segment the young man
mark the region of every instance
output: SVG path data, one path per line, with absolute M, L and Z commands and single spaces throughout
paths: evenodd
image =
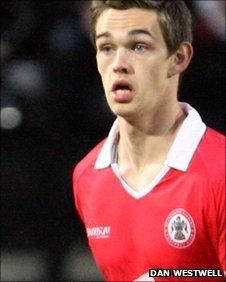
M 116 281 L 153 281 L 149 274 L 149 269 L 213 269 L 224 270 L 225 233 L 224 224 L 225 207 L 224 202 L 224 136 L 205 126 L 196 110 L 186 103 L 180 103 L 177 99 L 178 85 L 182 74 L 188 66 L 193 55 L 190 12 L 183 1 L 158 1 L 154 0 L 124 1 L 107 1 L 93 1 L 92 14 L 93 37 L 97 52 L 96 54 L 98 69 L 102 79 L 107 101 L 111 110 L 117 117 L 107 138 L 98 145 L 76 166 L 73 177 L 73 183 L 76 206 L 85 225 L 90 246 L 97 264 L 107 280 Z M 175 277 L 164 277 L 162 281 L 178 281 Z M 214 277 L 214 281 L 221 281 L 224 277 Z M 156 282 L 162 278 L 154 278 Z M 200 277 L 201 281 L 206 278 Z

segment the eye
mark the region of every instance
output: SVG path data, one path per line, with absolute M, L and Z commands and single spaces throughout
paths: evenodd
M 105 53 L 106 54 L 107 54 L 111 53 L 114 49 L 114 47 L 110 44 L 106 44 L 101 46 L 100 45 L 99 50 Z
M 142 43 L 136 43 L 133 47 L 132 49 L 137 53 L 143 53 L 149 49 L 147 45 Z

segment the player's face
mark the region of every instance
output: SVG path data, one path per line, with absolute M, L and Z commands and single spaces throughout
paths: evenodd
M 97 60 L 98 69 L 101 76 L 107 100 L 112 111 L 117 115 L 125 117 L 139 117 L 139 115 L 147 113 L 158 107 L 158 105 L 167 99 L 166 94 L 169 80 L 167 75 L 170 63 L 170 57 L 168 56 L 167 49 L 158 21 L 156 12 L 137 8 L 125 10 L 108 9 L 101 14 L 97 21 L 96 30 Z

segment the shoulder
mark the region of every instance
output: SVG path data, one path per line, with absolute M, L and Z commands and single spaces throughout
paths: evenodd
M 217 144 L 221 146 L 222 147 L 226 146 L 225 145 L 225 136 L 221 133 L 209 127 L 208 126 L 206 132 L 204 136 L 211 142 L 215 144 Z
M 203 172 L 208 179 L 209 177 L 216 183 L 221 183 L 224 181 L 225 169 L 225 136 L 222 134 L 211 128 L 207 127 L 207 128 L 201 140 L 194 157 L 193 167 L 196 171 Z
M 96 160 L 103 145 L 105 141 L 105 139 L 104 139 L 95 146 L 81 161 L 77 164 L 76 165 L 73 172 L 73 180 L 75 180 L 81 176 L 88 168 L 93 168 Z
M 208 152 L 208 155 L 213 155 L 215 158 L 218 157 L 223 160 L 225 148 L 225 136 L 217 131 L 209 127 L 207 127 L 207 129 L 203 137 L 202 142 L 203 149 L 207 152 Z

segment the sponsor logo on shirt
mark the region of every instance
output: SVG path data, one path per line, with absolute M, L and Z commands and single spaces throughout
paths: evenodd
M 180 208 L 174 210 L 170 213 L 166 219 L 164 226 L 164 234 L 167 241 L 171 246 L 178 248 L 184 248 L 189 246 L 193 243 L 195 236 L 196 231 L 194 222 L 191 216 L 186 210 Z
M 90 237 L 98 239 L 104 239 L 109 238 L 110 234 L 111 228 L 110 226 L 96 226 L 94 227 L 88 227 L 86 228 L 87 236 Z

